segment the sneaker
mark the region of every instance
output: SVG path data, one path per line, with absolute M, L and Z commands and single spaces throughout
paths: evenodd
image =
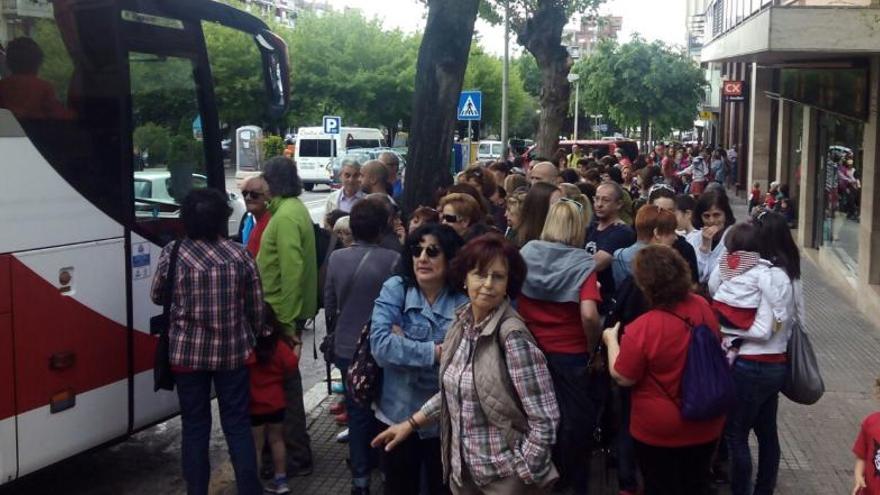
M 264 492 L 275 494 L 285 494 L 290 493 L 290 489 L 288 485 L 286 477 L 280 477 L 272 480 L 267 483 L 264 488 Z
M 345 385 L 338 381 L 333 381 L 331 387 L 331 391 L 336 394 L 343 394 L 345 390 L 344 386 Z
M 347 443 L 349 438 L 349 430 L 347 427 L 346 429 L 340 432 L 336 437 L 336 441 L 339 443 Z

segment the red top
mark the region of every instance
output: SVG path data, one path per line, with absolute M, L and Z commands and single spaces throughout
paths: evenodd
M 707 443 L 718 438 L 722 431 L 725 418 L 721 417 L 706 421 L 687 421 L 682 418 L 679 408 L 680 398 L 680 385 L 690 340 L 690 329 L 681 318 L 687 319 L 694 325 L 705 323 L 721 339 L 719 323 L 709 305 L 703 298 L 690 293 L 687 299 L 671 309 L 680 318 L 662 310 L 650 310 L 628 325 L 622 339 L 620 353 L 614 368 L 621 375 L 636 382 L 632 389 L 631 423 L 630 428 L 633 437 L 646 444 L 663 447 L 679 447 Z
M 250 371 L 250 391 L 251 397 L 250 414 L 254 415 L 269 414 L 285 408 L 286 404 L 283 387 L 283 380 L 286 373 L 295 370 L 298 366 L 299 359 L 290 347 L 280 340 L 272 358 L 267 364 L 260 365 L 254 360 L 248 364 Z
M 23 74 L 15 74 L 0 80 L 0 108 L 7 108 L 19 119 L 61 120 L 70 119 L 74 116 L 58 99 L 51 84 L 35 75 Z
M 880 495 L 880 473 L 877 469 L 877 464 L 880 463 L 880 412 L 875 412 L 864 419 L 862 423 L 860 432 L 852 448 L 852 450 L 856 457 L 865 461 L 865 467 L 864 476 L 866 484 L 866 488 L 862 493 L 866 495 Z
M 668 157 L 664 157 L 661 162 L 661 170 L 663 177 L 667 179 L 671 179 L 675 178 L 675 167 L 674 160 Z
M 259 251 L 262 235 L 271 218 L 271 212 L 265 211 L 263 215 L 257 220 L 249 236 L 246 248 L 249 253 L 250 253 L 255 259 Z
M 551 302 L 532 299 L 520 294 L 517 300 L 517 309 L 535 338 L 540 348 L 546 353 L 579 354 L 590 353 L 589 347 L 582 324 L 579 304 L 572 302 Z M 580 301 L 590 300 L 599 303 L 601 298 L 597 282 L 597 275 L 595 271 L 588 276 L 580 290 Z
M 753 188 L 750 193 L 750 199 L 755 202 L 760 201 L 761 193 L 760 189 L 754 188 Z

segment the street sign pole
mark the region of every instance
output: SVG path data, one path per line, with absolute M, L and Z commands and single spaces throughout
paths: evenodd
M 504 14 L 504 57 L 502 79 L 501 135 L 501 160 L 506 161 L 508 156 L 509 126 L 508 120 L 509 116 L 508 102 L 509 94 L 509 0 L 506 0 Z
M 467 144 L 468 142 L 467 155 L 467 165 L 463 168 L 467 168 L 470 166 L 472 159 L 472 120 L 468 120 L 468 137 Z

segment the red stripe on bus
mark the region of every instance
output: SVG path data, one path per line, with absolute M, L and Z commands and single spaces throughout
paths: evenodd
M 98 313 L 71 297 L 62 295 L 58 289 L 13 257 L 8 257 L 11 266 L 12 310 L 12 330 L 6 331 L 0 322 L 0 420 L 15 414 L 20 414 L 47 405 L 52 396 L 62 390 L 71 389 L 78 395 L 124 379 L 128 376 L 127 331 L 126 327 Z M 135 373 L 151 369 L 157 339 L 141 332 L 134 331 L 135 357 Z M 50 369 L 51 356 L 75 353 L 75 363 L 69 368 L 57 370 Z M 8 392 L 4 398 L 4 391 L 13 379 L 15 383 L 15 412 L 10 412 Z M 11 373 L 2 363 L 13 361 L 4 354 L 5 349 L 13 349 L 15 366 Z M 7 346 L 2 339 L 14 337 L 14 345 Z M 126 408 L 128 404 L 120 404 L 120 408 Z

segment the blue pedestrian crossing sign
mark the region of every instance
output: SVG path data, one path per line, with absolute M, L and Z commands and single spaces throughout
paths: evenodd
M 340 134 L 341 130 L 341 117 L 337 116 L 323 116 L 323 130 L 324 134 Z
M 457 113 L 459 121 L 477 121 L 481 120 L 481 109 L 482 95 L 480 91 L 463 91 L 460 96 Z

